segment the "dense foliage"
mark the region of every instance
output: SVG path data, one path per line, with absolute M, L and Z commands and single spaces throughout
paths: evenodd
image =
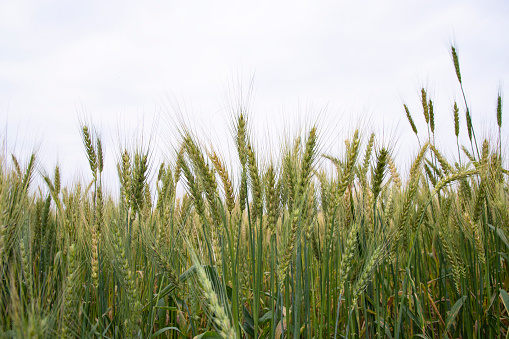
M 229 170 L 220 155 L 183 128 L 180 147 L 168 164 L 151 164 L 147 149 L 122 150 L 117 164 L 120 195 L 116 200 L 103 192 L 103 154 L 101 141 L 89 126 L 82 125 L 82 136 L 91 171 L 90 181 L 61 188 L 59 167 L 50 175 L 42 175 L 47 186 L 37 189 L 31 186 L 37 161 L 35 153 L 23 167 L 14 155 L 3 156 L 0 165 L 0 336 L 8 338 L 193 338 L 257 338 L 292 337 L 317 338 L 345 337 L 382 338 L 483 338 L 509 335 L 509 239 L 509 187 L 501 149 L 502 101 L 499 95 L 497 118 L 499 141 L 477 140 L 466 100 L 464 104 L 469 143 L 453 161 L 445 158 L 434 142 L 434 107 L 423 88 L 422 105 L 428 129 L 407 175 L 401 178 L 388 146 L 377 142 L 376 136 L 355 131 L 346 143 L 345 153 L 340 156 L 319 154 L 319 131 L 313 127 L 282 149 L 279 159 L 261 164 L 248 131 L 246 116 L 239 112 L 234 121 L 238 164 Z M 460 133 L 458 104 L 454 104 L 455 135 Z M 463 87 L 455 49 L 451 49 L 459 83 Z M 408 108 L 404 108 L 415 135 L 419 134 Z M 148 181 L 150 167 L 158 175 L 155 184 Z

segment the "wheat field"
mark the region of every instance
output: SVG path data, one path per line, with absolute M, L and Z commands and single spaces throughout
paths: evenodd
M 104 155 L 102 143 L 92 126 L 82 125 L 81 133 L 86 156 L 90 165 L 89 180 L 62 188 L 59 166 L 49 175 L 36 173 L 37 154 L 32 154 L 24 164 L 13 154 L 3 155 L 0 165 L 0 338 L 420 338 L 509 338 L 509 242 L 508 175 L 501 143 L 502 99 L 498 94 L 497 120 L 498 140 L 477 140 L 466 99 L 452 106 L 458 157 L 447 159 L 435 143 L 434 106 L 423 88 L 420 99 L 428 130 L 418 131 L 407 106 L 401 107 L 420 143 L 407 174 L 399 171 L 391 150 L 374 135 L 355 130 L 346 142 L 344 155 L 320 154 L 320 130 L 311 127 L 281 150 L 277 160 L 260 162 L 245 114 L 238 112 L 233 120 L 237 156 L 235 167 L 228 168 L 222 155 L 183 127 L 180 146 L 166 163 L 151 163 L 150 149 L 122 149 L 117 164 L 120 193 L 114 196 L 103 192 Z M 460 90 L 463 86 L 456 50 L 451 50 Z M 468 144 L 459 145 L 460 130 L 468 134 Z M 39 174 L 45 184 L 35 188 L 33 182 Z M 157 174 L 155 182 L 150 181 L 149 171 Z M 460 126 L 460 113 L 466 124 Z

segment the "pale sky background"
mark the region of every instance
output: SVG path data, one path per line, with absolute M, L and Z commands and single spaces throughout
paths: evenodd
M 80 118 L 87 117 L 102 135 L 110 175 L 114 175 L 119 139 L 135 142 L 135 135 L 145 134 L 145 144 L 149 138 L 155 153 L 167 153 L 176 138 L 176 107 L 201 138 L 221 145 L 231 139 L 229 125 L 232 108 L 255 79 L 249 107 L 253 131 L 261 145 L 268 134 L 276 147 L 284 130 L 318 120 L 322 130 L 323 149 L 338 156 L 345 140 L 361 122 L 365 134 L 375 131 L 384 144 L 394 146 L 400 162 L 407 165 L 418 146 L 404 114 L 403 103 L 408 103 L 423 140 L 426 134 L 420 101 L 420 87 L 425 86 L 435 103 L 437 141 L 451 157 L 456 155 L 452 119 L 452 103 L 461 98 L 450 54 L 451 40 L 457 45 L 464 84 L 478 138 L 495 135 L 496 96 L 499 87 L 506 98 L 509 75 L 509 1 L 435 1 L 323 1 L 197 1 L 72 1 L 66 0 L 10 1 L 0 0 L 0 137 L 4 142 L 4 154 L 13 152 L 24 162 L 34 148 L 39 150 L 40 168 L 50 171 L 58 161 L 68 181 L 80 173 L 90 178 L 78 127 Z M 503 136 L 508 137 L 507 109 L 503 110 Z M 462 138 L 466 139 L 464 107 L 461 103 Z

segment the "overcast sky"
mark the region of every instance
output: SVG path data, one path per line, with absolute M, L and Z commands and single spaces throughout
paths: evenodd
M 58 161 L 65 172 L 73 175 L 83 171 L 86 161 L 78 128 L 79 118 L 87 117 L 101 134 L 110 163 L 114 161 L 118 150 L 119 128 L 124 139 L 134 140 L 133 133 L 151 134 L 153 148 L 163 153 L 175 139 L 176 110 L 205 138 L 220 143 L 229 137 L 229 117 L 236 102 L 248 92 L 250 81 L 254 79 L 250 105 L 250 117 L 254 134 L 277 138 L 285 128 L 318 120 L 325 130 L 324 141 L 332 152 L 339 151 L 342 142 L 362 120 L 366 134 L 374 130 L 387 145 L 399 137 L 396 150 L 401 160 L 407 162 L 417 145 L 404 114 L 403 102 L 409 105 L 424 138 L 425 124 L 419 104 L 420 87 L 426 87 L 435 102 L 437 139 L 445 148 L 453 141 L 452 102 L 461 98 L 450 55 L 450 43 L 454 42 L 458 49 L 465 89 L 479 137 L 494 133 L 497 91 L 500 87 L 506 98 L 509 74 L 509 1 L 469 1 L 402 1 L 396 0 L 374 1 L 223 1 L 89 1 L 50 1 L 0 0 L 0 122 L 7 152 L 16 152 L 21 159 L 27 159 L 32 148 L 39 147 L 41 167 L 50 170 Z M 506 120 L 502 133 L 509 132 Z M 456 154 L 452 144 L 449 155 Z

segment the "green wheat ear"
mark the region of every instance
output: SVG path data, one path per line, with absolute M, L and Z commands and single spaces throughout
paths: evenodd
M 500 90 L 499 91 L 497 101 L 497 124 L 500 129 L 502 125 L 502 100 Z
M 425 89 L 423 87 L 421 90 L 421 96 L 422 102 L 423 112 L 425 119 L 426 123 L 429 124 L 430 118 L 429 114 L 429 110 L 427 98 L 427 94 Z
M 212 151 L 209 157 L 211 160 L 222 181 L 224 189 L 227 208 L 230 215 L 235 207 L 235 197 L 232 183 L 229 177 L 227 170 L 225 166 L 215 151 Z
M 59 194 L 61 189 L 61 185 L 60 170 L 58 164 L 55 168 L 54 177 L 54 187 L 56 195 L 58 195 Z
M 459 109 L 456 102 L 454 104 L 453 110 L 454 118 L 454 122 L 455 136 L 458 137 L 459 135 L 460 130 L 459 117 Z
M 473 127 L 471 119 L 471 117 L 468 107 L 466 110 L 466 119 L 467 129 L 470 142 L 471 140 L 472 142 L 472 135 Z
M 85 124 L 82 128 L 82 136 L 86 151 L 89 162 L 89 164 L 94 176 L 94 178 L 96 177 L 97 163 L 97 156 L 92 142 L 92 138 L 89 130 L 87 126 Z
M 98 137 L 96 140 L 97 152 L 97 157 L 98 161 L 97 164 L 99 172 L 100 173 L 102 173 L 103 169 L 103 162 L 104 164 L 103 155 L 102 143 L 101 141 Z
M 375 202 L 381 190 L 381 186 L 383 179 L 384 173 L 388 158 L 388 151 L 384 148 L 382 148 L 379 154 L 377 161 L 377 165 L 372 178 L 372 183 L 373 199 Z
M 371 157 L 371 155 L 375 139 L 375 133 L 371 133 L 368 143 L 366 147 L 366 150 L 363 162 L 363 173 L 367 173 L 366 172 L 368 168 Z
M 276 177 L 273 165 L 270 164 L 265 176 L 266 180 L 266 199 L 267 217 L 267 221 L 268 227 L 272 235 L 274 235 L 276 231 L 276 226 L 277 220 L 279 216 L 279 197 L 276 193 Z
M 458 56 L 456 50 L 454 46 L 451 46 L 451 49 L 453 60 L 454 65 L 457 77 L 460 84 L 462 84 L 460 69 L 459 64 Z
M 432 100 L 430 99 L 428 103 L 430 127 L 432 133 L 434 133 L 435 129 L 434 114 L 434 108 Z
M 253 218 L 255 224 L 258 219 L 263 208 L 262 201 L 262 187 L 258 167 L 258 163 L 256 155 L 250 142 L 247 142 L 246 148 L 247 152 L 248 166 L 248 172 L 252 191 L 253 207 L 254 205 Z
M 11 156 L 13 163 L 15 167 L 16 173 L 17 173 L 19 177 L 20 176 L 22 175 L 21 168 L 17 159 L 14 155 L 15 154 L 11 154 Z
M 417 135 L 418 133 L 417 129 L 413 120 L 410 112 L 406 104 L 404 104 L 404 107 L 406 114 L 408 120 L 414 133 Z

